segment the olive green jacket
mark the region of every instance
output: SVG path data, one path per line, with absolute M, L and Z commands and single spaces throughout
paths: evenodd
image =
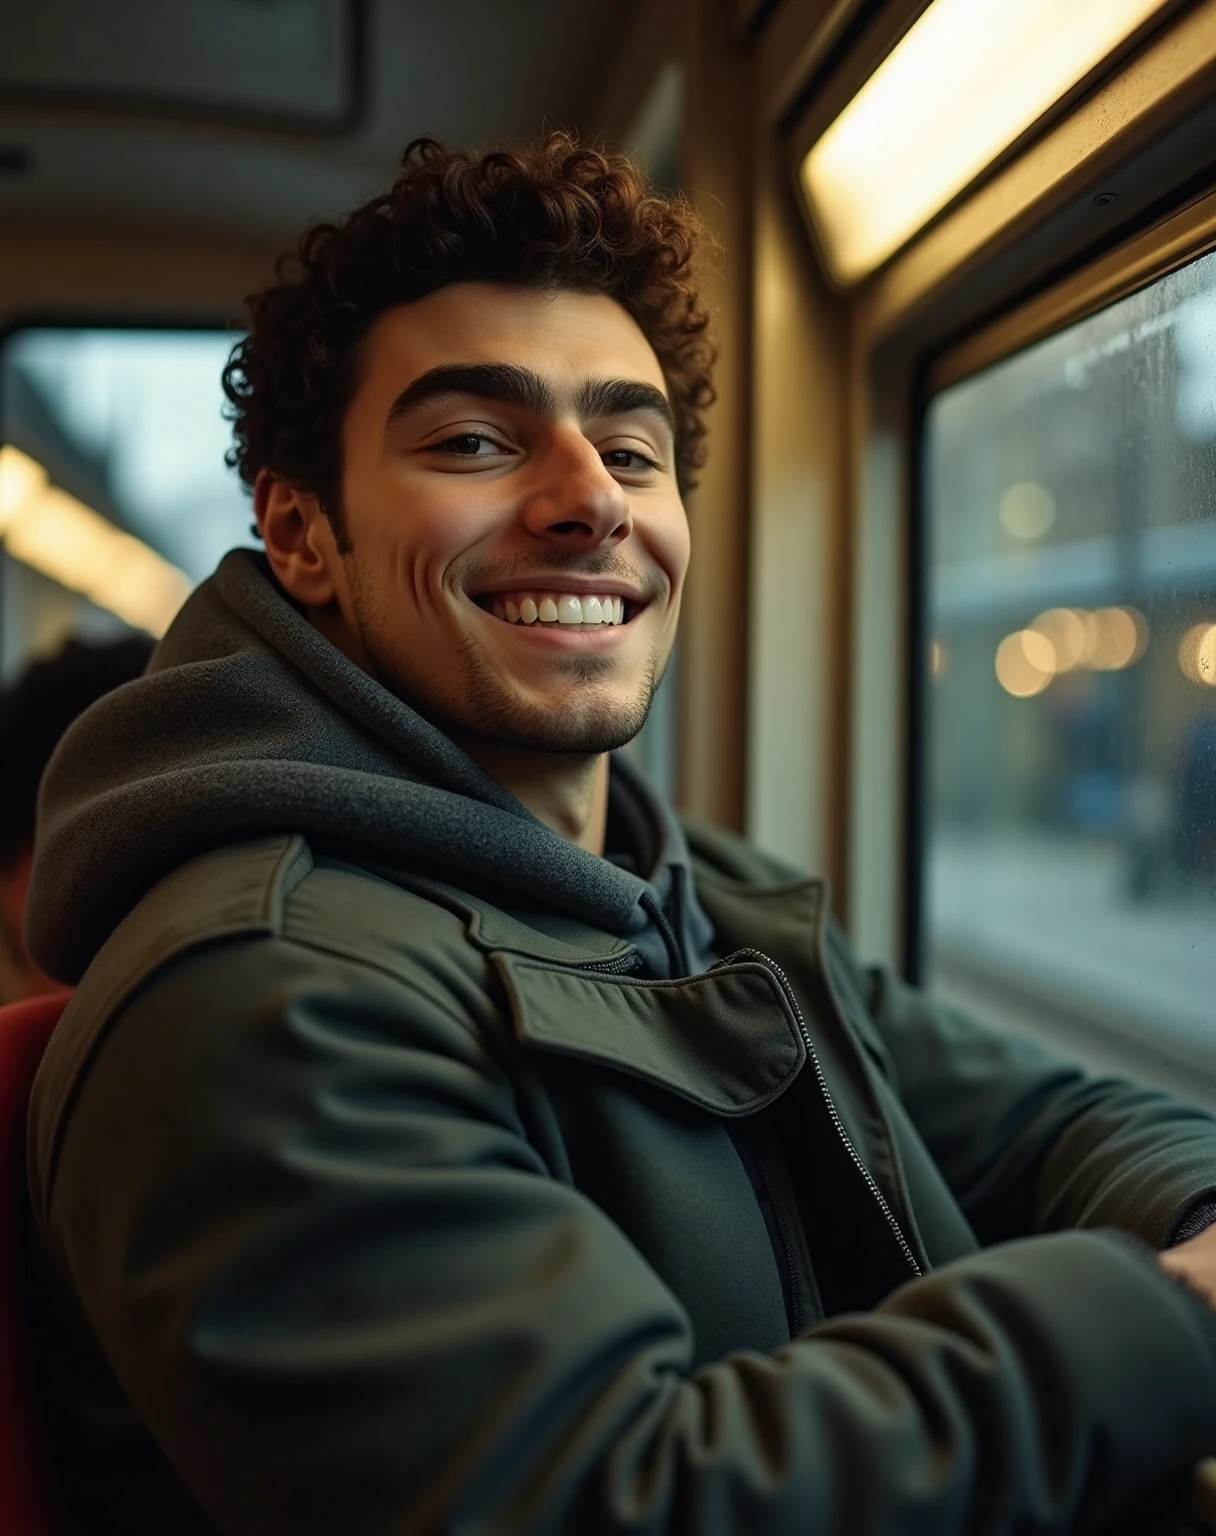
M 51 1365 L 88 1529 L 163 1532 L 640 1536 L 891 1536 L 1103 1531 L 1166 1497 L 1196 1459 L 1216 1448 L 1216 1332 L 1205 1309 L 1161 1272 L 1148 1248 L 1163 1245 L 1185 1209 L 1216 1189 L 1216 1122 L 1157 1093 L 1087 1078 L 1031 1045 L 991 1034 L 880 972 L 860 969 L 826 916 L 821 884 L 780 879 L 761 856 L 724 833 L 691 832 L 697 890 L 725 961 L 685 980 L 639 980 L 628 940 L 425 879 L 362 868 L 289 835 L 244 842 L 187 862 L 138 902 L 90 967 L 45 1058 L 31 1107 L 30 1185 L 44 1259 Z

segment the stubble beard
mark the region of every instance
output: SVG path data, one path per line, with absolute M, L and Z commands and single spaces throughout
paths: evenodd
M 591 756 L 618 749 L 634 739 L 646 722 L 662 675 L 656 650 L 651 649 L 640 690 L 634 699 L 622 701 L 601 683 L 614 667 L 612 658 L 589 656 L 556 659 L 550 664 L 571 682 L 572 689 L 557 707 L 528 702 L 491 668 L 479 646 L 470 638 L 462 647 L 461 664 L 468 713 L 454 723 L 500 745 L 518 749 L 574 756 Z
M 604 682 L 614 668 L 613 658 L 595 656 L 553 658 L 549 664 L 572 684 L 558 706 L 530 702 L 493 668 L 477 640 L 470 635 L 462 643 L 458 660 L 459 685 L 448 693 L 418 674 L 403 655 L 389 653 L 371 626 L 364 627 L 364 642 L 376 667 L 377 679 L 402 701 L 449 734 L 474 737 L 517 750 L 585 757 L 615 750 L 633 740 L 645 724 L 665 668 L 653 647 L 648 658 L 641 686 L 633 700 L 621 700 Z

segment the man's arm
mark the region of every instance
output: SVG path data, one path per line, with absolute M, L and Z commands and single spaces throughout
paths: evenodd
M 549 1173 L 528 1139 L 512 1087 L 457 998 L 423 970 L 411 988 L 373 969 L 277 939 L 220 944 L 180 961 L 145 987 L 113 1022 L 72 1110 L 55 1170 L 35 1170 L 55 1267 L 78 1297 L 122 1388 L 199 1504 L 229 1534 L 454 1530 L 528 1536 L 577 1532 L 648 1536 L 904 1536 L 913 1529 L 948 1536 L 1101 1528 L 1123 1508 L 1167 1486 L 1216 1443 L 1216 1329 L 1208 1312 L 1136 1245 L 1104 1234 L 1070 1233 L 979 1254 L 898 1291 L 875 1312 L 822 1324 L 770 1357 L 742 1353 L 693 1371 L 689 1321 L 679 1302 L 603 1212 Z
M 991 1030 L 881 970 L 859 968 L 837 929 L 828 938 L 827 961 L 855 1019 L 883 1058 L 903 1103 L 981 1240 L 986 1243 L 1067 1228 L 1118 1227 L 1161 1249 L 1200 1202 L 1216 1197 L 1216 1117 L 1160 1091 L 1113 1079 L 1090 1078 L 1081 1068 L 1026 1038 Z

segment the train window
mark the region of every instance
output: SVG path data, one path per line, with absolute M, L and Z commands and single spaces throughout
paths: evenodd
M 1210 255 L 939 394 L 928 403 L 924 439 L 927 620 L 930 639 L 922 935 L 928 981 L 947 994 L 959 977 L 978 977 L 1013 998 L 1059 1006 L 1097 1032 L 1155 1042 L 1163 1054 L 1216 1068 L 1209 1046 L 1216 1020 L 1216 288 L 1216 255 Z
M 250 505 L 223 457 L 232 437 L 221 410 L 220 372 L 235 338 L 224 330 L 186 331 L 30 326 L 11 331 L 0 345 L 0 675 L 9 676 L 33 655 L 54 649 L 68 633 L 104 636 L 130 626 L 161 633 L 191 587 L 208 574 L 227 547 L 249 541 Z

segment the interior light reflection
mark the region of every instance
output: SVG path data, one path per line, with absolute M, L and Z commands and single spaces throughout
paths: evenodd
M 1070 672 L 1082 662 L 1087 647 L 1088 631 L 1083 614 L 1074 609 L 1059 607 L 1040 613 L 1032 622 L 1031 627 L 1051 641 L 1056 659 L 1056 672 Z
M 188 576 L 153 549 L 59 487 L 51 485 L 45 467 L 9 443 L 0 448 L 0 539 L 9 555 L 112 612 L 127 623 L 158 636 L 164 632 L 192 587 Z
M 1128 666 L 1142 654 L 1141 634 L 1147 631 L 1146 623 L 1136 610 L 1117 607 L 1105 607 L 1086 616 L 1087 642 L 1082 662 L 1095 670 L 1117 671 Z
M 998 682 L 1007 693 L 1020 698 L 1031 697 L 1043 691 L 1050 683 L 1054 674 L 1054 655 L 1049 641 L 1034 631 L 1022 630 L 1006 636 L 998 647 L 995 660 L 995 669 Z
M 1216 623 L 1204 622 L 1193 626 L 1184 634 L 1178 649 L 1178 662 L 1183 675 L 1190 681 L 1203 686 L 1216 687 Z
M 1131 666 L 1144 654 L 1150 640 L 1147 618 L 1137 609 L 1126 605 L 1103 607 L 1095 610 L 1056 608 L 1043 611 L 1026 628 L 1005 636 L 996 650 L 995 669 L 999 684 L 1014 697 L 1032 697 L 1045 690 L 1056 675 L 1076 670 L 1117 671 Z M 1212 625 L 1213 663 L 1216 668 L 1216 625 Z M 1206 629 L 1201 624 L 1190 634 Z
M 1006 532 L 1018 540 L 1028 542 L 1041 538 L 1054 526 L 1056 513 L 1055 499 L 1047 489 L 1034 482 L 1020 482 L 1008 487 L 1001 497 L 998 511 L 999 519 Z

